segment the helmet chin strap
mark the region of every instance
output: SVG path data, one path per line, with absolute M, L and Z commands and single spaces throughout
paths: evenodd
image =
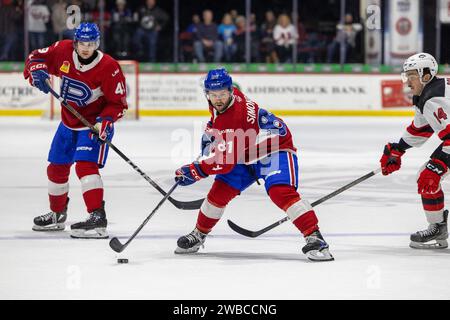
M 435 77 L 433 76 L 431 76 L 431 77 L 428 81 L 424 82 L 423 79 L 424 74 L 423 73 L 423 69 L 417 69 L 418 74 L 419 76 L 419 80 L 421 84 L 425 86 L 427 84 Z

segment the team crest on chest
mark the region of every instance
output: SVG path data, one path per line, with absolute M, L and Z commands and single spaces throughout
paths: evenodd
M 92 90 L 86 84 L 81 81 L 69 78 L 69 77 L 63 75 L 61 85 L 61 95 L 66 101 L 70 101 L 76 103 L 80 107 L 85 107 L 93 95 Z

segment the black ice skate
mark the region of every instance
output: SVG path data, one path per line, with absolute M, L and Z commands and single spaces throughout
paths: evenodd
M 177 242 L 177 246 L 178 246 L 175 250 L 176 255 L 177 254 L 184 254 L 193 253 L 197 252 L 200 248 L 200 247 L 204 247 L 203 243 L 204 244 L 207 234 L 200 232 L 196 227 L 192 232 L 185 236 L 180 237 Z
M 70 199 L 67 199 L 66 205 L 63 211 L 59 212 L 54 212 L 52 211 L 48 213 L 34 218 L 34 225 L 31 230 L 38 231 L 63 231 L 65 228 L 65 223 L 67 216 L 67 205 Z
M 106 229 L 107 223 L 106 214 L 104 208 L 104 201 L 102 207 L 92 212 L 87 220 L 83 222 L 76 223 L 71 226 L 71 237 L 74 238 L 101 239 L 106 239 L 109 237 Z
M 443 216 L 444 214 L 444 221 L 440 223 L 434 223 L 429 225 L 428 229 L 421 231 L 415 233 L 410 236 L 410 247 L 417 249 L 443 249 L 448 247 L 448 241 L 447 243 L 448 235 L 447 224 L 448 210 L 445 210 Z
M 320 232 L 318 230 L 305 237 L 307 244 L 302 248 L 302 252 L 306 255 L 309 260 L 314 261 L 333 261 L 334 259 L 332 255 L 330 254 L 328 245 L 323 238 Z

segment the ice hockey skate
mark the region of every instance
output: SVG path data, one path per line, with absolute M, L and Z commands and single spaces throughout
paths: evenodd
M 55 212 L 51 211 L 48 213 L 34 218 L 34 225 L 31 230 L 38 231 L 63 231 L 65 228 L 65 222 L 67 218 L 67 204 L 69 201 L 68 199 L 66 205 L 63 211 L 59 212 Z
M 104 201 L 102 207 L 92 212 L 87 220 L 83 222 L 76 223 L 71 226 L 71 237 L 74 238 L 99 239 L 106 239 L 109 237 L 106 229 L 107 223 L 106 214 L 104 208 Z
M 199 251 L 200 247 L 204 247 L 203 243 L 204 244 L 207 234 L 200 232 L 196 227 L 192 232 L 187 235 L 180 237 L 177 242 L 177 248 L 175 249 L 175 253 L 178 254 L 186 254 L 198 252 Z
M 444 249 L 448 247 L 448 241 L 447 243 L 448 235 L 447 222 L 448 214 L 448 210 L 445 210 L 443 214 L 444 216 L 444 221 L 440 223 L 434 223 L 430 224 L 426 230 L 419 231 L 415 233 L 410 236 L 410 247 L 416 249 Z
M 334 257 L 330 254 L 329 249 L 329 245 L 326 243 L 321 234 L 320 231 L 316 231 L 309 235 L 305 237 L 307 244 L 302 248 L 302 252 L 306 255 L 309 260 L 314 261 L 333 261 Z

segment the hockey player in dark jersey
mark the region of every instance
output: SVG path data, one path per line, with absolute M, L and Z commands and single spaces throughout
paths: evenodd
M 383 154 L 380 160 L 383 175 L 387 175 L 400 169 L 402 156 L 408 148 L 422 146 L 435 132 L 442 141 L 438 148 L 431 154 L 430 159 L 420 168 L 417 179 L 417 190 L 421 197 L 424 211 L 429 225 L 426 230 L 419 231 L 411 235 L 410 247 L 419 249 L 438 248 L 447 248 L 448 244 L 447 217 L 448 211 L 444 209 L 444 193 L 442 189 L 441 182 L 449 172 L 450 162 L 450 79 L 437 78 L 438 65 L 434 57 L 426 53 L 419 53 L 408 58 L 404 63 L 402 77 L 404 81 L 412 91 L 415 114 L 414 119 L 398 143 L 389 143 L 385 146 Z
M 215 180 L 199 212 L 196 227 L 191 233 L 178 239 L 176 253 L 195 253 L 203 244 L 207 235 L 221 218 L 228 203 L 259 179 L 263 180 L 266 191 L 271 200 L 290 217 L 292 222 L 304 236 L 307 243 L 302 250 L 311 261 L 327 261 L 334 260 L 319 230 L 317 217 L 309 202 L 301 198 L 297 191 L 298 183 L 298 168 L 296 151 L 289 128 L 281 119 L 260 107 L 232 85 L 232 80 L 224 68 L 209 71 L 204 82 L 204 86 L 211 117 L 204 134 L 202 151 L 206 155 L 203 159 L 184 166 L 176 171 L 176 179 L 183 185 L 189 185 L 209 175 L 215 175 Z

